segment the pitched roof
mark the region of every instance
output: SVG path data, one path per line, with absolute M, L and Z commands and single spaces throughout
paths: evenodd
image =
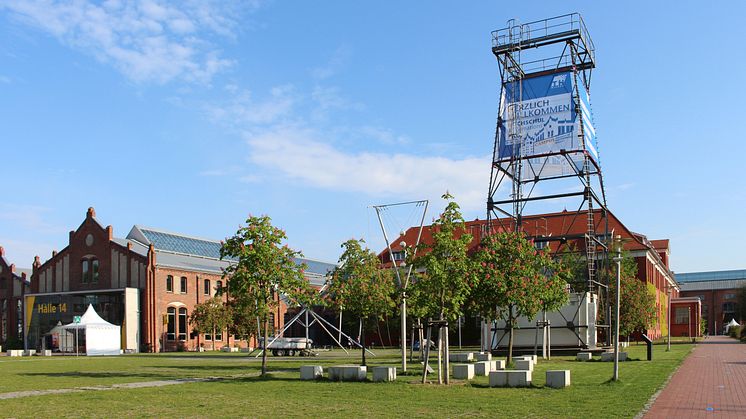
M 227 267 L 234 259 L 221 260 L 220 255 L 221 242 L 213 240 L 194 237 L 153 228 L 134 225 L 126 239 L 114 239 L 121 241 L 125 247 L 127 242 L 133 243 L 133 250 L 143 255 L 147 255 L 147 246 L 152 244 L 157 254 L 155 263 L 160 266 L 166 266 L 179 269 L 192 270 L 214 273 L 221 273 L 223 268 Z M 324 277 L 337 265 L 305 258 L 294 258 L 297 264 L 305 263 L 307 267 L 305 272 L 308 276 Z
M 741 279 L 739 280 L 726 280 L 704 281 L 698 281 L 680 282 L 680 291 L 699 291 L 712 290 L 737 289 L 746 286 L 746 279 Z M 677 279 L 678 281 L 678 274 Z

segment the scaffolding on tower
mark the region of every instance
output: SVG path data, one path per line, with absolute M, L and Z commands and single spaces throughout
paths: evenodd
M 595 48 L 581 15 L 574 13 L 522 24 L 511 19 L 505 28 L 492 32 L 492 52 L 497 58 L 501 80 L 501 90 L 487 203 L 487 234 L 499 231 L 514 231 L 526 234 L 539 246 L 550 244 L 554 252 L 567 251 L 567 244 L 582 241 L 587 265 L 586 289 L 599 297 L 599 311 L 605 314 L 595 327 L 606 331 L 604 340 L 610 345 L 609 321 L 611 317 L 607 276 L 598 273 L 608 266 L 608 249 L 611 242 L 608 224 L 606 199 L 590 103 L 590 88 L 592 71 L 595 67 Z M 562 231 L 540 232 L 539 227 L 524 222 L 524 214 L 537 214 L 536 209 L 547 213 L 561 204 L 571 221 L 563 224 Z M 581 223 L 585 225 L 584 234 L 570 233 Z

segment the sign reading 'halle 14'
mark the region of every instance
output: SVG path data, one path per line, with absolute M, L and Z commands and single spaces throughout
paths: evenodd
M 63 313 L 67 312 L 67 303 L 60 303 L 58 304 L 48 303 L 37 304 L 37 312 L 41 314 Z

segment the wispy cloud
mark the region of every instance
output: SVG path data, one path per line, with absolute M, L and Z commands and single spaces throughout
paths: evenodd
M 70 1 L 52 0 L 5 0 L 0 3 L 0 9 L 6 9 L 19 22 L 33 26 L 51 35 L 64 44 L 92 55 L 101 61 L 112 65 L 130 79 L 136 82 L 148 82 L 165 83 L 175 79 L 191 82 L 209 82 L 214 75 L 234 64 L 232 60 L 221 57 L 211 41 L 214 37 L 233 37 L 238 25 L 237 17 L 241 11 L 257 8 L 257 3 L 187 0 L 173 6 L 157 0 L 144 0 L 126 1 L 110 0 L 101 2 L 85 0 Z
M 327 63 L 323 65 L 316 67 L 311 70 L 311 74 L 314 79 L 321 80 L 327 79 L 339 73 L 346 64 L 352 54 L 352 50 L 348 45 L 344 45 L 337 48 L 332 54 Z
M 326 189 L 365 193 L 377 197 L 418 197 L 437 198 L 448 189 L 466 209 L 471 210 L 484 208 L 485 193 L 483 185 L 489 174 L 489 156 L 456 159 L 434 156 L 423 156 L 407 154 L 388 154 L 373 152 L 351 152 L 337 148 L 323 140 L 324 136 L 313 128 L 284 125 L 275 127 L 259 135 L 249 135 L 247 140 L 251 150 L 250 160 L 256 164 L 276 171 L 294 180 L 299 180 L 315 187 Z
M 268 97 L 261 99 L 256 99 L 250 90 L 240 89 L 234 85 L 229 85 L 225 88 L 230 93 L 230 99 L 223 103 L 218 104 L 214 103 L 205 106 L 205 110 L 213 121 L 241 127 L 272 124 L 290 115 L 298 100 L 292 85 L 276 86 L 270 90 Z

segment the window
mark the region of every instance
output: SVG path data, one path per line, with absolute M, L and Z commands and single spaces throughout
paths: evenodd
M 97 283 L 99 278 L 99 262 L 97 258 L 91 257 L 87 257 L 81 261 L 81 283 Z
M 204 280 L 204 293 L 205 295 L 209 295 L 211 294 L 210 285 L 210 280 Z
M 171 341 L 175 340 L 175 326 L 176 321 L 175 314 L 175 308 L 170 306 L 167 310 L 167 341 Z
M 173 292 L 173 277 L 172 275 L 168 275 L 166 279 L 166 291 L 169 292 Z
M 96 258 L 91 261 L 92 271 L 92 281 L 93 283 L 97 283 L 99 278 L 99 262 Z
M 675 324 L 688 324 L 689 320 L 689 316 L 690 312 L 688 307 L 677 307 L 675 310 Z
M 182 307 L 178 311 L 178 340 L 182 341 L 186 341 L 187 331 L 187 309 Z
M 212 341 L 212 335 L 210 333 L 206 333 L 204 334 L 205 338 L 205 341 Z
M 404 261 L 405 259 L 405 252 L 403 251 L 397 251 L 392 253 L 393 255 L 393 260 L 396 261 Z
M 23 322 L 22 311 L 23 309 L 22 304 L 22 300 L 18 298 L 17 303 L 16 315 L 17 325 L 17 336 L 19 340 L 23 340 Z
M 221 341 L 222 339 L 222 330 L 216 330 L 215 336 L 215 340 L 217 341 Z
M 733 293 L 728 293 L 724 295 L 724 299 L 727 300 L 732 300 L 736 298 L 736 295 Z
M 88 283 L 88 281 L 90 273 L 89 261 L 88 259 L 84 259 L 81 263 L 81 270 L 82 274 L 81 281 L 83 283 Z
M 7 329 L 8 313 L 7 300 L 3 299 L 2 302 L 2 312 L 0 312 L 0 337 L 4 342 L 7 338 Z
M 187 278 L 185 277 L 181 277 L 180 284 L 180 292 L 183 294 L 187 293 Z
M 729 314 L 735 313 L 735 303 L 733 302 L 727 302 L 722 304 L 724 314 L 728 313 Z
M 274 334 L 275 324 L 275 317 L 274 313 L 270 313 L 269 315 L 268 322 L 268 326 L 269 332 L 270 334 Z
M 217 292 L 220 292 L 222 289 L 222 281 L 218 280 L 216 283 L 216 287 L 215 288 Z

